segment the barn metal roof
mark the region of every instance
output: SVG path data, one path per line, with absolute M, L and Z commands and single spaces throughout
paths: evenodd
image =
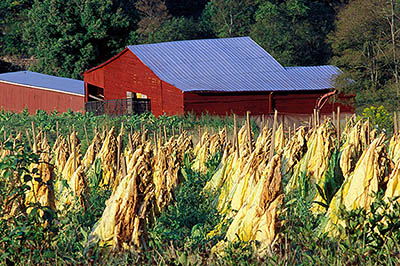
M 0 82 L 5 82 L 20 85 L 24 85 L 37 88 L 49 90 L 56 91 L 64 93 L 74 94 L 84 96 L 84 83 L 83 81 L 67 78 L 53 76 L 29 71 L 20 71 L 16 72 L 12 72 L 0 74 Z
M 319 90 L 332 88 L 331 79 L 333 75 L 339 74 L 339 69 L 332 66 L 308 67 L 284 67 L 267 52 L 249 37 L 239 37 L 235 38 L 209 39 L 200 40 L 180 41 L 150 44 L 127 46 L 131 51 L 161 79 L 184 91 L 282 91 L 305 90 Z
M 343 73 L 338 67 L 330 65 L 323 65 L 325 66 L 320 66 L 298 67 L 286 67 L 285 69 L 292 79 L 303 80 L 308 83 L 312 83 L 316 86 L 322 88 L 334 88 L 334 79 L 339 75 Z

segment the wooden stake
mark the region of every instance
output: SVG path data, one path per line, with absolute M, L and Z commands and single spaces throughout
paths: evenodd
M 166 143 L 168 140 L 167 135 L 166 126 L 165 125 L 163 126 L 164 132 L 164 139 Z
M 237 155 L 238 159 L 240 157 L 239 146 L 238 131 L 237 127 L 236 114 L 234 114 L 234 145 L 236 148 Z
M 269 158 L 269 162 L 271 162 L 272 159 L 274 154 L 275 137 L 275 135 L 277 124 L 277 115 L 278 113 L 276 109 L 275 109 L 273 125 L 273 128 L 271 142 Z
M 337 110 L 337 121 L 336 119 L 337 125 L 337 132 L 338 148 L 340 145 L 341 136 L 340 133 L 341 135 L 340 120 L 340 108 L 338 105 Z
M 122 121 L 120 131 L 121 136 L 125 135 L 124 134 L 125 129 L 124 128 L 124 124 Z
M 200 124 L 198 127 L 199 140 L 200 146 L 202 146 L 202 142 L 201 129 Z
M 72 153 L 71 146 L 70 136 L 67 135 L 66 140 L 67 140 L 67 144 L 68 152 L 70 155 Z
M 124 156 L 122 156 L 121 163 L 122 171 L 122 175 L 125 176 L 127 175 L 127 170 L 126 161 Z
M 397 116 L 397 112 L 394 112 L 393 117 L 394 131 L 394 135 L 396 136 L 398 131 Z
M 128 143 L 129 147 L 133 154 L 133 151 L 134 153 L 133 146 L 132 135 L 130 134 L 128 134 Z
M 37 145 L 36 133 L 35 126 L 34 122 L 32 120 L 32 125 L 33 141 L 33 152 L 36 153 L 37 153 L 38 150 L 36 149 L 38 148 Z
M 397 120 L 397 129 L 400 130 L 399 123 L 400 125 L 400 123 L 399 119 L 398 119 Z M 397 116 L 397 118 L 400 118 L 399 117 L 399 115 L 397 111 L 396 110 Z M 398 132 L 397 133 L 398 135 Z
M 173 126 L 172 128 L 172 134 L 174 140 L 175 138 L 175 131 Z
M 160 145 L 161 147 L 163 143 L 162 132 L 162 127 L 160 123 L 159 125 L 159 135 Z
M 142 132 L 142 141 L 143 143 L 147 141 L 147 130 L 143 128 L 144 130 Z
M 367 121 L 368 121 L 367 126 L 367 146 L 369 146 L 370 142 L 370 121 L 368 116 Z
M 117 167 L 116 171 L 117 175 L 120 169 L 121 159 L 122 140 L 122 136 L 120 133 L 117 138 Z
M 251 154 L 253 151 L 252 142 L 252 138 L 251 133 L 252 133 L 251 129 L 250 118 L 250 111 L 247 111 L 246 116 L 247 127 L 248 143 L 249 149 Z
M 262 114 L 261 123 L 261 130 L 264 128 L 265 124 L 265 118 L 264 114 Z
M 89 140 L 87 130 L 85 122 L 84 124 L 84 129 L 86 140 L 88 146 L 89 144 Z
M 59 123 L 60 122 L 56 121 L 56 136 L 58 140 L 59 134 Z
M 153 135 L 155 146 L 155 150 L 157 156 L 158 153 L 158 146 L 156 133 L 157 132 L 153 131 Z
M 71 145 L 73 146 L 71 147 L 73 152 L 73 170 L 75 171 L 77 167 L 76 156 L 77 155 L 76 150 L 76 141 L 74 141 L 76 140 L 72 141 Z M 76 135 L 75 131 L 74 130 L 73 133 L 75 137 Z
M 317 126 L 317 121 L 316 117 L 317 117 L 316 113 L 316 109 L 314 109 L 313 114 L 313 127 L 316 128 Z
M 33 149 L 31 140 L 30 135 L 28 129 L 25 129 L 28 141 L 31 151 Z

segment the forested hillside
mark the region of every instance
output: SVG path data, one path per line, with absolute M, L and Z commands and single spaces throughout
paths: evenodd
M 30 70 L 66 77 L 81 78 L 80 73 L 102 62 L 114 55 L 127 45 L 191 39 L 250 36 L 280 62 L 286 66 L 300 66 L 334 64 L 346 72 L 337 82 L 339 88 L 348 92 L 357 92 L 357 106 L 359 110 L 366 106 L 383 104 L 388 110 L 394 110 L 400 94 L 398 68 L 399 62 L 400 0 L 315 0 L 193 0 L 86 0 L 82 1 L 46 0 L 1 0 L 0 5 L 0 71 L 5 72 L 26 68 L 27 62 Z M 354 80 L 350 88 L 341 87 L 341 80 Z

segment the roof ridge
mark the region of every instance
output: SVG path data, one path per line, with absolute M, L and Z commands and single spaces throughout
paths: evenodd
M 127 45 L 126 48 L 128 48 L 134 46 L 142 46 L 159 45 L 173 43 L 193 42 L 200 41 L 220 40 L 239 39 L 249 39 L 253 41 L 254 42 L 250 36 L 242 36 L 238 37 L 234 37 L 216 38 L 211 38 L 199 39 L 183 40 L 171 41 L 163 42 L 139 44 Z

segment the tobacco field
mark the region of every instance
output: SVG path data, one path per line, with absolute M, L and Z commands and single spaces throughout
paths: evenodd
M 296 265 L 399 265 L 400 259 L 400 134 L 396 125 L 385 129 L 375 125 L 372 120 L 354 116 L 340 121 L 335 115 L 319 119 L 315 115 L 311 120 L 292 127 L 286 127 L 275 119 L 259 119 L 186 115 L 154 117 L 150 114 L 131 116 L 111 117 L 77 113 L 49 114 L 42 112 L 30 116 L 26 111 L 19 114 L 2 111 L 0 117 L 0 264 L 8 265 Z

